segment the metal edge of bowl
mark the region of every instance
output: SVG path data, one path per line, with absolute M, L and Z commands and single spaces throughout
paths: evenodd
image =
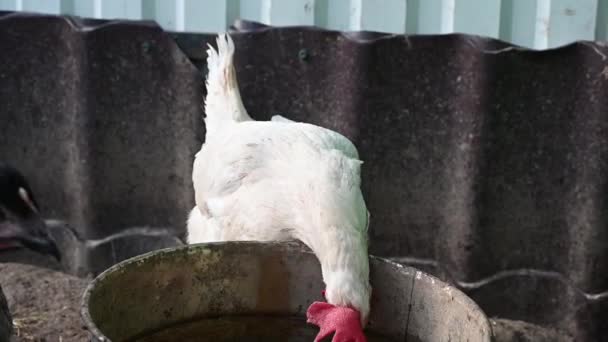
M 491 327 L 490 321 L 485 312 L 473 299 L 456 286 L 448 283 L 435 276 L 410 266 L 402 264 L 386 258 L 370 255 L 370 259 L 374 259 L 394 266 L 399 272 L 414 272 L 414 278 L 419 274 L 423 277 L 433 281 L 439 286 L 448 287 L 455 293 L 459 294 L 457 301 L 463 304 L 479 311 L 482 315 L 482 329 L 486 330 L 489 335 L 485 342 L 491 342 L 492 340 L 493 331 Z
M 126 259 L 113 265 L 96 276 L 87 286 L 81 298 L 80 311 L 80 315 L 83 322 L 91 334 L 94 340 L 101 342 L 111 342 L 111 340 L 101 332 L 91 317 L 89 307 L 89 301 L 91 294 L 97 285 L 103 281 L 108 275 L 133 263 L 137 263 L 154 256 L 167 253 L 171 254 L 183 249 L 187 249 L 200 248 L 206 246 L 220 246 L 228 243 L 233 244 L 262 245 L 274 245 L 284 248 L 290 246 L 295 248 L 299 247 L 301 252 L 306 253 L 313 254 L 311 251 L 301 247 L 306 247 L 297 241 L 276 242 L 242 241 L 222 241 L 220 242 L 215 242 L 192 244 L 188 244 L 180 246 L 169 247 L 152 251 Z
M 112 266 L 105 270 L 92 280 L 87 286 L 82 296 L 80 308 L 80 315 L 83 322 L 92 335 L 93 341 L 106 342 L 112 341 L 101 332 L 91 317 L 89 307 L 89 300 L 92 292 L 98 284 L 104 280 L 108 275 L 131 264 L 140 262 L 153 256 L 157 256 L 165 253 L 170 254 L 185 249 L 200 248 L 206 246 L 219 246 L 227 244 L 260 245 L 272 245 L 280 248 L 299 247 L 301 253 L 314 254 L 310 249 L 297 241 L 275 242 L 245 241 L 224 241 L 220 242 L 214 242 L 194 244 L 171 247 L 152 251 L 124 260 Z M 489 320 L 484 312 L 476 302 L 455 286 L 443 281 L 432 275 L 419 270 L 413 267 L 401 264 L 391 260 L 381 257 L 370 255 L 370 259 L 391 265 L 399 272 L 406 273 L 413 273 L 414 278 L 419 274 L 424 277 L 434 281 L 439 286 L 450 287 L 454 292 L 459 294 L 458 299 L 462 304 L 466 305 L 478 310 L 482 315 L 482 328 L 488 332 L 487 342 L 491 342 L 492 331 Z

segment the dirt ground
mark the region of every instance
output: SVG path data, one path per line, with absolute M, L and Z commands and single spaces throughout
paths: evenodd
M 90 335 L 81 322 L 80 313 L 81 297 L 88 282 L 87 280 L 74 277 L 49 269 L 29 265 L 13 263 L 0 263 L 0 284 L 7 298 L 13 319 L 18 341 L 70 342 L 75 341 L 90 341 Z

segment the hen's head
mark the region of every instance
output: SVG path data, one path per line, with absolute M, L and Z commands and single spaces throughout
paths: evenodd
M 363 332 L 360 313 L 355 309 L 348 307 L 338 306 L 323 302 L 315 302 L 307 309 L 307 322 L 319 326 L 320 330 L 314 341 L 318 342 L 334 333 L 332 342 L 366 342 L 366 338 Z
M 307 309 L 307 322 L 319 326 L 320 330 L 314 342 L 320 341 L 333 333 L 334 335 L 332 342 L 364 342 L 366 339 L 363 330 L 367 323 L 369 312 L 369 296 L 358 296 L 362 301 L 359 305 L 335 304 L 329 304 L 332 302 L 341 302 L 344 298 L 335 298 L 335 296 L 339 296 L 342 292 L 330 293 L 323 291 L 323 294 L 330 303 L 319 302 L 315 302 Z M 371 290 L 368 285 L 367 290 L 368 295 Z M 329 297 L 334 294 L 334 299 Z

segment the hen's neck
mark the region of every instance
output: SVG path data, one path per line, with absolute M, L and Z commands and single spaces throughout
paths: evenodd
M 323 277 L 326 286 L 325 295 L 328 302 L 333 305 L 350 307 L 360 311 L 362 323 L 365 323 L 369 314 L 371 289 L 369 282 L 369 261 L 367 241 L 367 237 L 364 232 L 354 229 L 344 229 L 330 226 L 324 229 L 323 233 L 318 235 L 313 241 L 305 241 L 317 256 L 321 265 Z

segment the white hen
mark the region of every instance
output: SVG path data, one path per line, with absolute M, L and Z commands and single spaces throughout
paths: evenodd
M 347 138 L 333 131 L 310 124 L 297 123 L 276 115 L 271 121 L 253 121 L 242 104 L 233 63 L 234 45 L 229 36 L 221 35 L 217 40 L 218 52 L 209 45 L 208 56 L 207 96 L 205 103 L 206 140 L 194 161 L 193 176 L 196 204 L 188 219 L 188 243 L 243 240 L 270 241 L 298 239 L 310 247 L 319 259 L 326 288 L 325 294 L 327 301 L 337 307 L 348 307 L 357 310 L 363 327 L 367 320 L 370 308 L 370 294 L 367 231 L 369 216 L 360 188 L 360 161 L 355 147 Z

